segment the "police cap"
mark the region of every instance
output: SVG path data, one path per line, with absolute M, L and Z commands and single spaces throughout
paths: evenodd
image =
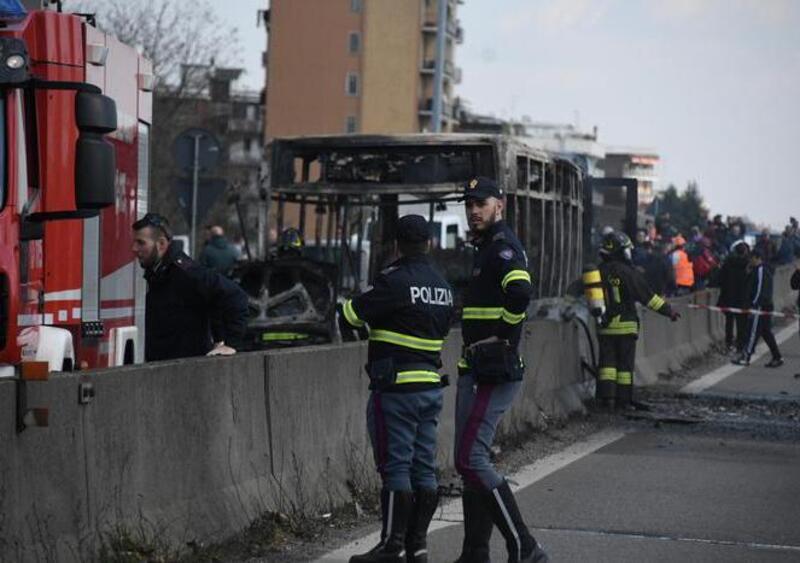
M 403 216 L 398 220 L 397 227 L 397 240 L 401 242 L 417 243 L 422 242 L 427 242 L 430 238 L 430 230 L 429 225 L 425 218 L 420 215 L 412 214 Z
M 464 186 L 464 195 L 463 199 L 476 199 L 483 200 L 492 197 L 500 199 L 504 196 L 503 189 L 493 180 L 486 177 L 481 176 L 470 179 Z

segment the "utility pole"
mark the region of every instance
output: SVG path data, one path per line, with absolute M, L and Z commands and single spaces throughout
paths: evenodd
M 431 126 L 432 131 L 435 133 L 441 132 L 441 126 L 443 106 L 443 86 L 446 42 L 448 6 L 449 0 L 438 0 L 437 7 L 438 8 L 437 17 L 436 53 L 433 92 Z

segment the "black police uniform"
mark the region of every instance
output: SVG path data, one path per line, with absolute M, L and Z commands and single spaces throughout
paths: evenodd
M 673 316 L 671 306 L 650 288 L 642 274 L 625 260 L 623 246 L 630 243 L 629 237 L 620 233 L 610 233 L 604 241 L 604 245 L 614 237 L 621 237 L 619 241 L 608 242 L 617 246 L 610 254 L 603 254 L 603 261 L 599 267 L 607 308 L 604 316 L 600 319 L 598 328 L 599 366 L 597 397 L 604 401 L 615 400 L 616 406 L 625 407 L 631 403 L 636 347 L 639 330 L 639 319 L 636 307 L 637 302 L 660 314 L 669 317 Z
M 382 502 L 383 524 L 380 544 L 368 553 L 351 558 L 352 562 L 406 561 L 427 562 L 426 539 L 427 529 L 438 502 L 435 468 L 436 430 L 443 400 L 440 353 L 453 316 L 453 289 L 433 268 L 424 254 L 402 256 L 378 275 L 369 291 L 343 304 L 342 315 L 346 328 L 359 328 L 369 324 L 368 366 L 371 393 L 367 413 L 368 426 L 376 463 L 383 480 Z M 398 220 L 398 240 L 410 242 L 426 242 L 430 237 L 428 223 L 420 215 L 409 215 Z
M 455 465 L 464 482 L 463 503 L 465 534 L 460 562 L 488 561 L 490 535 L 495 524 L 505 538 L 510 561 L 543 562 L 548 558 L 538 545 L 525 524 L 508 483 L 493 467 L 490 449 L 498 424 L 520 390 L 524 369 L 518 350 L 526 310 L 532 294 L 531 278 L 527 268 L 527 258 L 521 243 L 504 221 L 496 221 L 476 240 L 477 252 L 474 262 L 472 277 L 464 295 L 462 317 L 464 351 L 458 364 L 459 372 L 456 407 Z M 490 197 L 503 198 L 503 192 L 492 179 L 480 177 L 472 180 L 465 186 L 465 199 L 484 200 Z M 478 341 L 496 337 L 500 341 L 482 344 Z
M 214 342 L 222 341 L 234 348 L 238 347 L 245 330 L 248 313 L 246 295 L 240 287 L 222 275 L 200 265 L 178 249 L 173 241 L 158 264 L 151 269 L 147 269 L 144 276 L 147 281 L 146 310 L 145 355 L 146 361 L 152 361 L 204 355 L 212 349 Z

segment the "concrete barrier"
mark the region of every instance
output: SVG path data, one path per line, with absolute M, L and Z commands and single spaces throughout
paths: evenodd
M 358 483 L 377 482 L 364 423 L 368 386 L 362 369 L 367 357 L 365 343 L 350 344 L 237 355 L 229 358 L 203 358 L 53 376 L 49 382 L 29 384 L 29 404 L 50 407 L 50 427 L 14 431 L 15 382 L 0 379 L 0 561 L 83 561 L 96 554 L 104 533 L 139 532 L 155 541 L 179 545 L 191 539 L 213 541 L 240 530 L 265 510 L 325 510 L 350 498 L 349 488 Z M 538 320 L 526 323 L 521 348 L 528 368 L 522 392 L 503 422 L 500 433 L 508 435 L 538 427 L 544 419 L 559 418 L 582 409 L 587 386 L 578 354 L 586 340 L 575 323 Z M 643 313 L 643 333 L 638 350 L 638 383 L 654 382 L 660 374 L 705 351 L 722 333 L 721 314 L 687 309 L 677 325 L 650 313 Z M 442 465 L 452 465 L 454 387 L 446 388 L 438 457 Z M 446 343 L 442 360 L 455 381 L 455 364 L 460 352 L 460 331 L 454 330 Z M 77 403 L 79 383 L 93 383 L 97 395 L 87 406 Z M 676 302 L 716 303 L 714 291 L 681 298 Z M 788 274 L 776 275 L 776 295 L 788 294 Z

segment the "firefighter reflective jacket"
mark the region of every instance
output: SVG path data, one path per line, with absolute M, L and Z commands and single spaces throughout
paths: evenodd
M 527 269 L 527 258 L 522 245 L 504 221 L 499 221 L 487 230 L 478 242 L 473 268 L 472 276 L 464 295 L 462 318 L 462 332 L 465 345 L 494 336 L 508 340 L 515 351 L 518 346 L 525 314 L 532 292 L 531 277 Z M 459 367 L 466 367 L 463 358 Z
M 363 294 L 345 302 L 342 309 L 344 319 L 350 327 L 359 328 L 369 324 L 368 362 L 372 364 L 386 358 L 391 358 L 397 371 L 396 384 L 440 384 L 440 376 L 437 370 L 441 365 L 440 354 L 454 314 L 452 288 L 432 266 L 425 255 L 402 257 L 380 273 L 373 282 L 373 287 Z
M 667 316 L 671 315 L 670 305 L 650 288 L 642 274 L 631 265 L 620 261 L 605 261 L 599 266 L 606 302 L 606 312 L 597 332 L 602 335 L 638 335 L 639 320 L 636 308 L 637 302 L 660 314 Z

